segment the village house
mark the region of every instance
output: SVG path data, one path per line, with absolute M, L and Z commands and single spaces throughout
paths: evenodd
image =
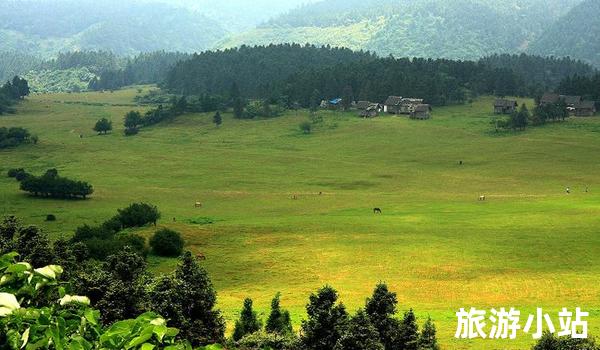
M 360 109 L 359 115 L 364 118 L 373 118 L 378 116 L 382 109 L 381 105 L 377 103 L 369 103 L 369 104 L 365 109 L 361 110 Z
M 400 96 L 389 96 L 385 102 L 384 105 L 384 112 L 386 113 L 395 114 L 399 114 L 400 110 L 400 106 L 402 102 L 402 97 Z
M 518 104 L 516 100 L 500 99 L 496 99 L 494 103 L 494 113 L 497 114 L 511 114 L 513 113 L 517 110 Z
M 355 106 L 358 110 L 366 110 L 372 103 L 369 101 L 358 101 Z
M 431 117 L 431 113 L 432 107 L 428 104 L 420 104 L 413 107 L 415 108 L 411 111 L 410 116 L 411 119 L 417 119 L 421 120 L 430 119 Z
M 416 107 L 417 106 L 423 104 L 423 99 L 411 98 L 403 98 L 400 105 L 400 109 L 399 114 L 406 114 L 408 115 L 412 113 Z
M 579 117 L 592 116 L 596 113 L 596 105 L 595 101 L 582 101 L 574 105 L 574 115 Z

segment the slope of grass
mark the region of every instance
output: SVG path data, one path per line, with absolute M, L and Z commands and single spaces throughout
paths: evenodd
M 455 340 L 456 320 L 454 313 L 461 307 L 517 307 L 525 317 L 538 306 L 552 313 L 563 307 L 580 306 L 591 312 L 590 331 L 600 336 L 600 287 L 597 283 L 600 271 L 600 162 L 600 119 L 575 119 L 519 133 L 494 133 L 489 126 L 492 98 L 483 98 L 470 105 L 438 108 L 428 122 L 390 116 L 365 121 L 352 114 L 323 112 L 324 120 L 309 136 L 298 131 L 298 124 L 308 118 L 305 112 L 292 113 L 273 120 L 239 121 L 226 114 L 221 128 L 214 127 L 211 114 L 184 115 L 175 121 L 143 130 L 137 137 L 122 136 L 122 118 L 136 93 L 135 89 L 116 92 L 33 96 L 19 107 L 19 114 L 0 117 L 0 126 L 24 126 L 40 136 L 40 143 L 0 152 L 0 172 L 19 166 L 38 173 L 55 166 L 66 176 L 91 182 L 97 188 L 92 200 L 72 202 L 31 198 L 20 192 L 16 181 L 0 176 L 0 215 L 12 213 L 43 227 L 55 237 L 69 234 L 81 223 L 99 223 L 133 201 L 146 201 L 158 205 L 163 215 L 160 225 L 182 231 L 190 250 L 207 256 L 205 264 L 219 292 L 219 303 L 231 323 L 247 295 L 253 298 L 264 319 L 272 296 L 279 290 L 283 293 L 282 304 L 291 310 L 296 328 L 303 317 L 309 294 L 327 282 L 339 290 L 343 301 L 352 312 L 361 306 L 378 281 L 385 281 L 397 292 L 402 311 L 413 307 L 422 322 L 429 314 L 435 320 L 444 349 L 524 349 L 532 343 L 530 335 L 520 334 L 517 341 Z M 98 136 L 90 129 L 100 117 L 109 117 L 117 129 L 112 135 Z M 150 258 L 151 268 L 158 273 L 172 270 L 176 260 Z M 42 222 L 49 212 L 58 216 L 55 223 Z M 373 215 L 372 207 L 382 207 L 383 215 Z M 193 208 L 196 201 L 203 202 L 203 208 Z M 572 187 L 572 195 L 565 194 L 566 186 Z M 154 228 L 140 231 L 149 236 Z M 487 202 L 476 200 L 485 193 Z

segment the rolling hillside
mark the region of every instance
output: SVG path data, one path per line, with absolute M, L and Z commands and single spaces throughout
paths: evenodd
M 314 4 L 306 5 L 270 21 L 253 30 L 231 37 L 220 43 L 221 47 L 231 47 L 243 44 L 260 44 L 290 42 L 325 44 L 371 50 L 383 55 L 456 58 L 463 59 L 473 59 L 494 53 L 510 53 L 523 52 L 547 27 L 582 0 L 561 0 L 549 2 L 541 0 L 529 1 L 514 0 L 501 2 L 488 0 L 458 0 L 450 2 L 439 0 L 379 0 L 357 1 L 327 0 Z
M 9 1 L 0 2 L 0 40 L 3 50 L 11 50 L 48 57 L 60 52 L 76 50 L 109 50 L 120 55 L 127 55 L 158 50 L 177 51 L 199 51 L 208 49 L 227 32 L 219 23 L 201 14 L 182 7 L 178 8 L 162 3 L 147 4 L 111 0 L 101 1 L 85 0 L 81 1 L 67 0 L 59 1 L 39 0 Z
M 531 46 L 531 53 L 541 53 L 546 55 L 565 56 L 569 56 L 584 60 L 595 65 L 600 65 L 600 41 L 598 37 L 600 33 L 600 3 L 596 0 L 587 0 L 576 7 L 554 24 Z

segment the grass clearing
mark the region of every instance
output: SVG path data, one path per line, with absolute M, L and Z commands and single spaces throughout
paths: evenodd
M 401 309 L 414 308 L 422 323 L 428 314 L 435 320 L 444 349 L 527 349 L 533 340 L 521 333 L 517 341 L 453 340 L 456 324 L 454 313 L 459 307 L 515 307 L 528 314 L 538 307 L 554 312 L 561 308 L 581 306 L 590 312 L 590 332 L 600 336 L 600 176 L 600 118 L 579 118 L 514 134 L 490 132 L 491 98 L 480 98 L 470 105 L 436 108 L 430 121 L 417 121 L 391 116 L 364 121 L 353 114 L 323 112 L 324 122 L 309 135 L 302 135 L 297 125 L 308 118 L 307 112 L 291 113 L 277 119 L 242 121 L 225 114 L 222 127 L 214 127 L 211 114 L 185 115 L 170 123 L 147 128 L 134 137 L 122 136 L 122 118 L 126 111 L 151 107 L 132 107 L 137 88 L 115 92 L 32 96 L 21 105 L 17 115 L 0 116 L 0 126 L 21 126 L 40 136 L 40 144 L 0 151 L 0 215 L 12 213 L 42 227 L 55 238 L 69 235 L 82 223 L 100 223 L 131 202 L 144 201 L 157 205 L 164 216 L 159 224 L 182 232 L 190 250 L 207 256 L 205 263 L 219 294 L 219 304 L 231 325 L 246 296 L 252 297 L 264 320 L 274 293 L 282 291 L 282 306 L 290 309 L 297 329 L 310 293 L 327 282 L 336 288 L 351 312 L 362 306 L 378 281 L 385 281 L 398 294 Z M 55 166 L 64 176 L 89 181 L 97 190 L 90 201 L 66 201 L 32 198 L 18 190 L 18 183 L 4 175 L 8 169 L 22 167 L 37 174 Z M 100 117 L 112 119 L 115 132 L 101 137 L 91 130 Z M 151 257 L 150 266 L 157 272 L 171 271 L 176 260 Z M 55 214 L 57 222 L 45 222 L 46 214 Z M 373 215 L 374 206 L 383 209 L 383 215 Z M 149 236 L 154 228 L 140 230 Z M 476 200 L 485 193 L 487 202 Z

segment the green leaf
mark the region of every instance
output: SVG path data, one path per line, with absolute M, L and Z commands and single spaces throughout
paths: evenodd
M 153 350 L 155 347 L 155 345 L 149 343 L 145 343 L 141 346 L 140 350 Z

